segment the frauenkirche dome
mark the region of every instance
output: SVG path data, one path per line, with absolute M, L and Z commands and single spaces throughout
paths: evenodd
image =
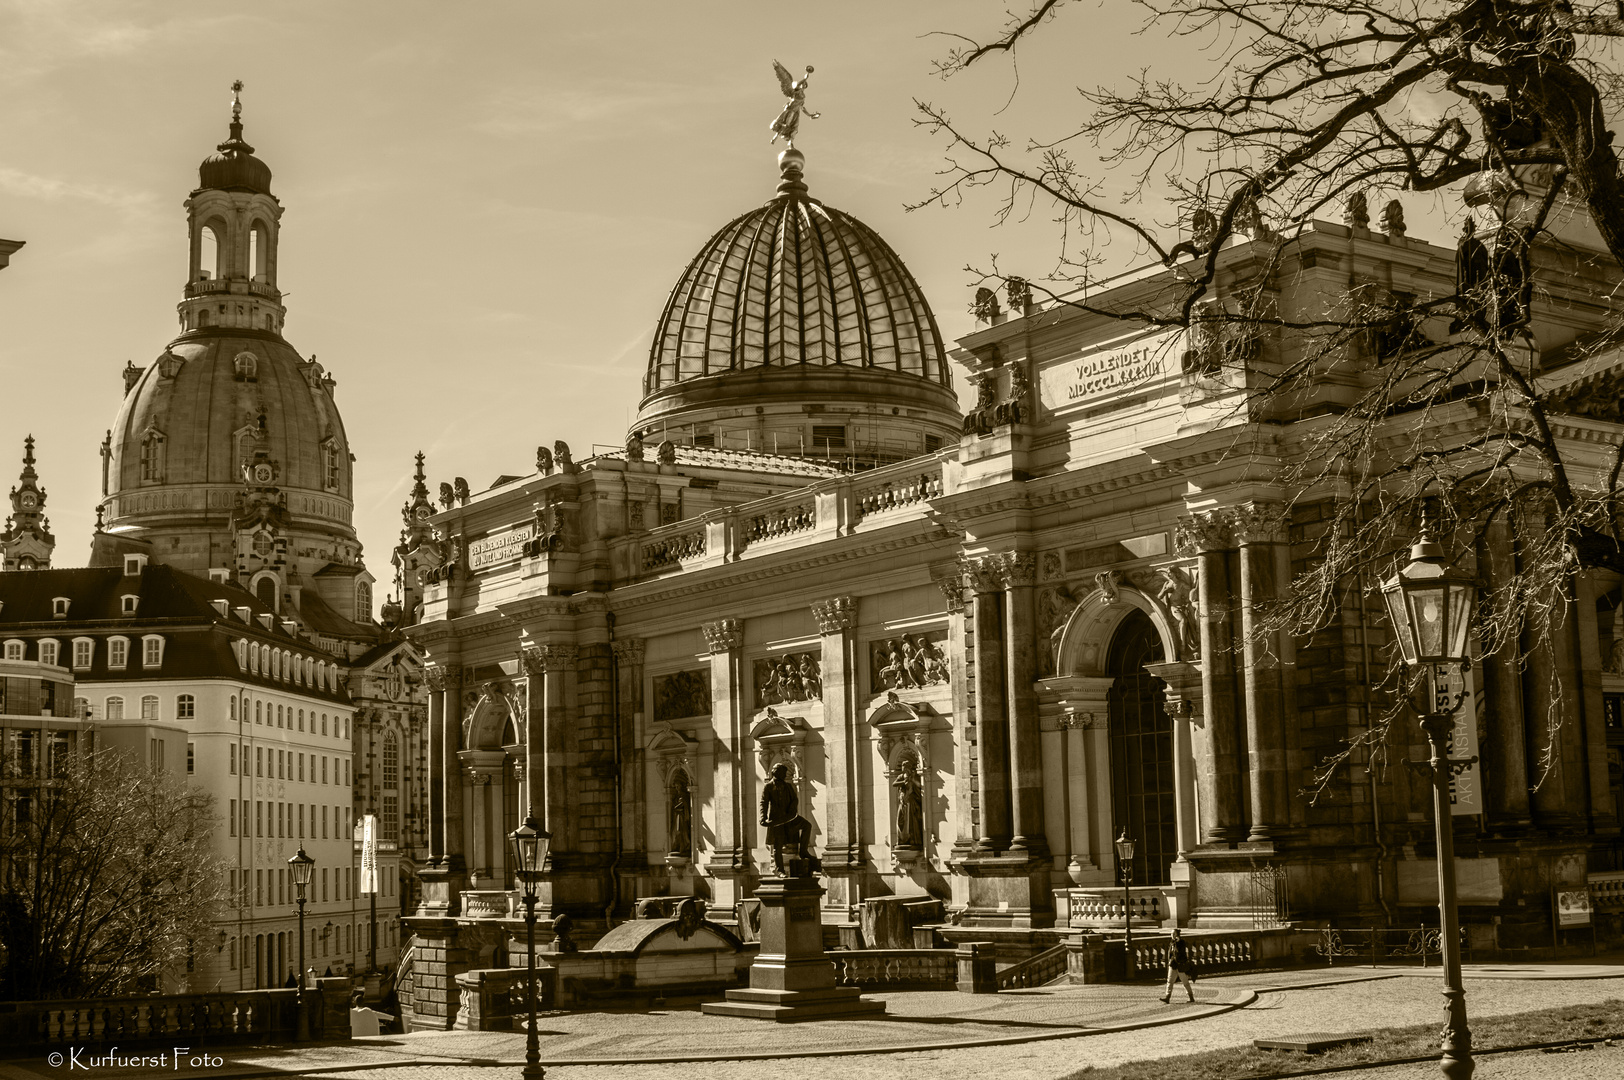
M 917 283 L 893 248 L 863 222 L 810 196 L 803 180 L 804 156 L 793 148 L 780 155 L 781 180 L 775 199 L 729 222 L 700 249 L 671 292 L 654 335 L 635 434 L 793 453 L 818 449 L 805 424 L 823 432 L 821 458 L 830 445 L 863 459 L 889 460 L 921 453 L 955 440 L 959 426 L 957 402 L 940 330 Z M 840 442 L 831 443 L 835 426 L 843 429 Z

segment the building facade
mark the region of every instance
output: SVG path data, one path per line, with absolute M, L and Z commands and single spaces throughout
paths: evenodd
M 938 898 L 960 935 L 1096 926 L 1122 889 L 1113 839 L 1137 840 L 1134 911 L 1156 923 L 1200 927 L 1253 926 L 1262 890 L 1289 886 L 1290 919 L 1415 924 L 1435 902 L 1426 783 L 1402 768 L 1340 771 L 1317 802 L 1301 795 L 1326 753 L 1367 728 L 1388 635 L 1376 604 L 1355 601 L 1327 631 L 1302 641 L 1248 621 L 1289 589 L 1324 528 L 1325 496 L 1283 484 L 1341 386 L 1328 380 L 1316 401 L 1254 408 L 1248 388 L 1298 346 L 1285 339 L 1238 351 L 1220 339 L 1123 323 L 1061 300 L 1040 305 L 1021 281 L 977 297 L 978 325 L 953 354 L 978 390 L 974 408 L 959 421 L 933 319 L 894 254 L 846 270 L 847 232 L 884 242 L 809 196 L 799 156 L 787 157 L 774 202 L 723 227 L 683 275 L 658 321 L 641 410 L 624 449 L 576 463 L 562 444 L 538 450 L 537 470 L 479 493 L 452 490 L 402 545 L 415 640 L 429 661 L 431 861 L 413 928 L 438 958 L 419 971 L 419 1023 L 449 1024 L 456 969 L 490 964 L 516 911 L 504 838 L 530 808 L 553 835 L 542 908 L 569 913 L 587 934 L 628 916 L 637 897 L 696 894 L 724 914 L 772 867 L 755 804 L 775 764 L 788 765 L 821 858 L 826 922 L 851 922 L 869 898 Z M 1481 664 L 1466 679 L 1481 742 L 1482 811 L 1454 818 L 1467 922 L 1508 948 L 1549 939 L 1552 888 L 1618 869 L 1624 630 L 1613 617 L 1621 582 L 1593 571 L 1581 576 L 1574 643 L 1534 657 L 1574 694 L 1555 779 L 1540 785 L 1532 755 L 1543 688 L 1517 682 L 1509 660 Z M 1263 283 L 1288 317 L 1323 310 L 1360 285 L 1420 299 L 1455 294 L 1455 250 L 1393 232 L 1313 221 L 1282 242 L 1258 237 L 1224 249 L 1218 293 Z M 1606 281 L 1584 261 L 1541 248 L 1534 267 L 1553 279 L 1533 310 L 1541 388 L 1577 461 L 1596 439 L 1624 440 L 1608 359 L 1575 363 L 1569 348 L 1612 315 Z M 1150 304 L 1166 271 L 1127 275 L 1088 307 Z

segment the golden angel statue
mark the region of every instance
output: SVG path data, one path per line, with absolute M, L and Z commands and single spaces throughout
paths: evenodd
M 805 95 L 810 76 L 814 69 L 808 64 L 805 76 L 797 81 L 779 61 L 774 60 L 773 65 L 783 94 L 788 99 L 770 129 L 774 134 L 770 142 L 776 142 L 781 135 L 792 150 L 802 114 L 813 119 L 819 118 L 820 114 L 807 108 L 805 102 Z

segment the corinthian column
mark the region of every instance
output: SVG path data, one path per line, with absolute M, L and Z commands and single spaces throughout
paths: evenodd
M 578 850 L 578 824 L 569 812 L 569 767 L 564 738 L 569 725 L 569 705 L 574 697 L 574 681 L 578 649 L 574 644 L 548 644 L 525 647 L 520 654 L 528 679 L 525 740 L 526 750 L 525 807 L 535 813 L 541 826 L 553 834 L 552 847 L 556 852 Z
M 622 748 L 622 799 L 624 803 L 622 852 L 639 854 L 639 858 L 632 860 L 633 867 L 643 866 L 643 857 L 649 849 L 645 763 L 647 736 L 643 715 L 643 672 L 646 640 L 639 638 L 626 638 L 613 641 L 620 715 L 615 718 L 616 734 Z
M 997 570 L 1003 590 L 1007 729 L 1010 764 L 1012 823 L 1011 852 L 1024 852 L 1036 860 L 1048 857 L 1044 812 L 1038 705 L 1034 687 L 1036 667 L 1034 654 L 1035 616 L 1033 588 L 1036 574 L 1036 558 L 1031 552 L 1007 552 L 998 557 Z
M 812 612 L 822 635 L 821 650 L 822 702 L 824 713 L 824 737 L 829 789 L 826 806 L 823 865 L 833 877 L 860 868 L 864 861 L 860 821 L 860 773 L 857 759 L 858 733 L 859 666 L 854 632 L 857 616 L 857 602 L 853 596 L 840 596 L 812 604 Z
M 441 791 L 443 827 L 441 865 L 446 870 L 459 873 L 466 869 L 462 781 L 459 766 L 463 705 L 462 695 L 463 673 L 461 667 L 445 667 L 443 678 L 443 691 L 437 695 L 441 702 L 440 781 L 437 787 Z
M 974 640 L 974 692 L 976 715 L 976 768 L 979 798 L 979 819 L 975 848 L 977 853 L 992 854 L 1007 849 L 1011 835 L 1009 765 L 1001 641 L 1001 556 L 993 555 L 963 560 L 966 582 L 974 594 L 973 628 Z
M 1281 636 L 1264 626 L 1265 608 L 1278 598 L 1277 555 L 1287 536 L 1283 506 L 1269 502 L 1249 502 L 1233 510 L 1233 530 L 1240 547 L 1242 649 L 1251 810 L 1250 842 L 1272 842 L 1288 824 L 1290 794 L 1284 716 L 1286 666 L 1283 661 Z
M 739 898 L 740 888 L 737 879 L 749 873 L 749 854 L 745 830 L 748 797 L 744 785 L 746 767 L 742 659 L 743 627 L 739 619 L 721 619 L 701 626 L 710 650 L 713 752 L 714 846 L 703 870 L 713 877 L 714 900 L 718 906 L 729 906 Z
M 444 752 L 445 706 L 445 668 L 439 665 L 429 664 L 424 667 L 424 676 L 429 692 L 428 773 L 428 831 L 429 865 L 437 864 L 443 857 L 445 852 L 445 787 L 444 782 L 446 767 Z
M 1196 731 L 1192 746 L 1196 761 L 1198 806 L 1203 842 L 1229 845 L 1245 838 L 1239 771 L 1235 673 L 1233 656 L 1232 599 L 1227 552 L 1233 542 L 1228 522 L 1222 513 L 1208 512 L 1180 519 L 1177 532 L 1178 553 L 1199 558 L 1199 607 L 1202 668 L 1202 697 L 1206 722 Z

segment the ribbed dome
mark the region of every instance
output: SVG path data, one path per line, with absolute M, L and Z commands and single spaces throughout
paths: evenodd
M 758 376 L 776 369 L 805 372 L 809 367 L 863 369 L 915 376 L 942 387 L 951 387 L 951 375 L 935 319 L 914 278 L 887 243 L 860 221 L 809 196 L 801 178 L 802 154 L 790 149 L 781 158 L 784 179 L 774 200 L 729 222 L 704 245 L 672 290 L 654 337 L 644 388 L 645 399 L 683 382 L 749 371 Z
M 218 152 L 204 159 L 199 168 L 199 188 L 204 189 L 249 191 L 269 195 L 272 173 L 267 164 L 253 156 L 254 148 L 242 140 L 242 123 L 234 119 L 230 127 L 231 137 L 216 148 Z

